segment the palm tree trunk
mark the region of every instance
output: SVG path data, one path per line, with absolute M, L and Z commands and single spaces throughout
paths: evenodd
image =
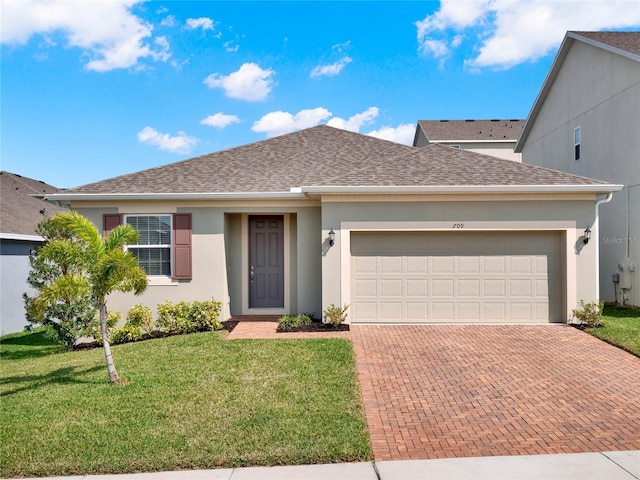
M 102 300 L 100 310 L 100 323 L 103 346 L 109 377 L 109 381 L 112 383 L 119 383 L 120 379 L 115 367 L 112 356 L 110 346 L 108 339 L 107 318 L 107 310 L 106 303 Z

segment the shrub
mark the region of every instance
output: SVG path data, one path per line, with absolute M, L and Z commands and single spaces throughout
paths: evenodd
M 333 304 L 332 304 L 324 310 L 325 320 L 326 318 L 326 323 L 330 323 L 334 326 L 338 326 L 342 324 L 346 320 L 347 316 L 346 310 L 350 307 L 346 304 L 342 308 Z
M 127 315 L 127 325 L 139 327 L 142 333 L 148 334 L 153 331 L 155 326 L 152 312 L 150 308 L 144 305 L 134 305 L 129 311 Z
M 208 301 L 180 302 L 176 304 L 166 300 L 163 304 L 158 306 L 158 319 L 156 323 L 159 329 L 170 334 L 183 334 L 201 331 L 222 329 L 222 325 L 219 320 L 222 305 L 220 301 Z
M 109 335 L 108 339 L 111 343 L 111 336 L 117 324 L 122 322 L 123 316 L 121 312 L 113 311 L 109 311 L 107 318 L 107 328 Z M 102 335 L 101 333 L 99 316 L 96 315 L 88 331 L 87 330 L 87 335 L 93 337 L 98 343 L 102 343 Z
M 604 302 L 601 301 L 597 303 L 593 302 L 585 303 L 581 299 L 580 303 L 580 307 L 572 311 L 572 322 L 570 322 L 579 325 L 593 328 L 602 326 L 601 320 L 604 306 Z M 573 320 L 579 320 L 575 323 Z
M 305 314 L 299 315 L 285 315 L 279 319 L 279 327 L 284 328 L 296 327 L 302 325 L 307 325 L 312 323 L 311 318 Z
M 114 329 L 110 334 L 110 343 L 116 345 L 114 344 L 119 344 L 137 341 L 141 339 L 143 333 L 141 327 L 138 325 L 133 325 L 127 322 L 124 326 Z

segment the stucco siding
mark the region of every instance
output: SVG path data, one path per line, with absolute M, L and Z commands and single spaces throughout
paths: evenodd
M 286 273 L 288 289 L 286 293 L 291 313 L 307 312 L 321 314 L 321 246 L 317 240 L 320 229 L 320 208 L 279 205 L 268 206 L 262 202 L 251 205 L 235 205 L 228 203 L 218 206 L 193 206 L 157 202 L 147 205 L 124 202 L 120 207 L 101 208 L 76 208 L 78 212 L 88 218 L 101 229 L 103 213 L 192 213 L 192 280 L 172 280 L 167 277 L 149 277 L 149 287 L 139 298 L 131 294 L 115 293 L 109 296 L 108 303 L 109 309 L 126 313 L 134 305 L 142 303 L 155 310 L 157 306 L 167 300 L 172 302 L 215 299 L 223 302 L 222 319 L 247 313 L 247 301 L 243 283 L 247 278 L 243 262 L 246 254 L 245 224 L 249 215 L 262 214 L 282 214 L 286 216 L 289 268 Z
M 611 276 L 619 272 L 618 265 L 628 256 L 636 267 L 640 265 L 640 136 L 640 63 L 575 40 L 572 45 L 535 120 L 522 148 L 523 162 L 625 185 L 625 189 L 615 194 L 611 202 L 601 206 L 600 235 L 593 239 L 600 242 L 600 298 L 606 301 L 621 300 L 623 293 L 628 297 L 625 301 L 640 306 L 640 272 L 630 273 L 634 287 L 616 295 Z M 581 127 L 581 159 L 575 162 L 573 136 L 575 127 Z

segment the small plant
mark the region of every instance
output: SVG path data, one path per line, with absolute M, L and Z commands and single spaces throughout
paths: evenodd
M 305 314 L 299 315 L 285 315 L 279 319 L 279 328 L 288 328 L 297 327 L 303 325 L 308 325 L 312 323 L 311 318 Z
M 174 335 L 211 330 L 218 330 L 222 328 L 219 318 L 222 305 L 220 301 L 208 301 L 180 302 L 176 304 L 166 301 L 157 307 L 158 313 L 158 319 L 156 323 L 159 329 L 169 334 Z
M 107 318 L 107 328 L 109 335 L 109 340 L 113 331 L 114 331 L 117 325 L 123 321 L 123 316 L 121 312 L 113 311 L 109 311 Z M 102 342 L 102 337 L 101 333 L 99 316 L 96 315 L 92 324 L 87 332 L 87 335 L 93 337 L 100 345 Z
M 335 327 L 339 326 L 346 321 L 347 316 L 346 312 L 350 305 L 345 304 L 342 308 L 333 304 L 332 304 L 324 310 L 325 319 L 325 323 L 329 323 Z
M 143 332 L 140 326 L 128 323 L 120 327 L 114 329 L 110 334 L 110 340 L 111 344 L 119 344 L 133 342 L 140 340 L 142 337 Z
M 127 315 L 127 325 L 138 327 L 142 333 L 149 334 L 154 330 L 154 321 L 152 312 L 150 308 L 144 305 L 134 305 L 129 311 Z
M 572 311 L 572 323 L 580 326 L 594 328 L 602 326 L 601 320 L 604 307 L 604 302 L 601 301 L 597 303 L 593 302 L 585 303 L 581 299 L 580 303 L 580 307 Z

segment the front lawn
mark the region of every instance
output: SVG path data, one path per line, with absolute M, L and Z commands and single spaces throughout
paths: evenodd
M 624 308 L 613 306 L 605 306 L 602 318 L 603 326 L 598 328 L 589 328 L 585 330 L 595 336 L 612 344 L 620 347 L 640 357 L 640 308 Z
M 0 339 L 0 393 L 2 404 L 0 411 L 0 477 L 134 472 L 257 465 L 304 464 L 370 460 L 372 456 L 359 390 L 353 352 L 350 342 L 343 339 L 283 340 L 224 340 L 225 332 L 208 332 L 113 346 L 114 357 L 120 376 L 132 382 L 125 386 L 109 385 L 102 349 L 51 354 L 56 348 L 49 345 L 36 333 L 9 335 Z

